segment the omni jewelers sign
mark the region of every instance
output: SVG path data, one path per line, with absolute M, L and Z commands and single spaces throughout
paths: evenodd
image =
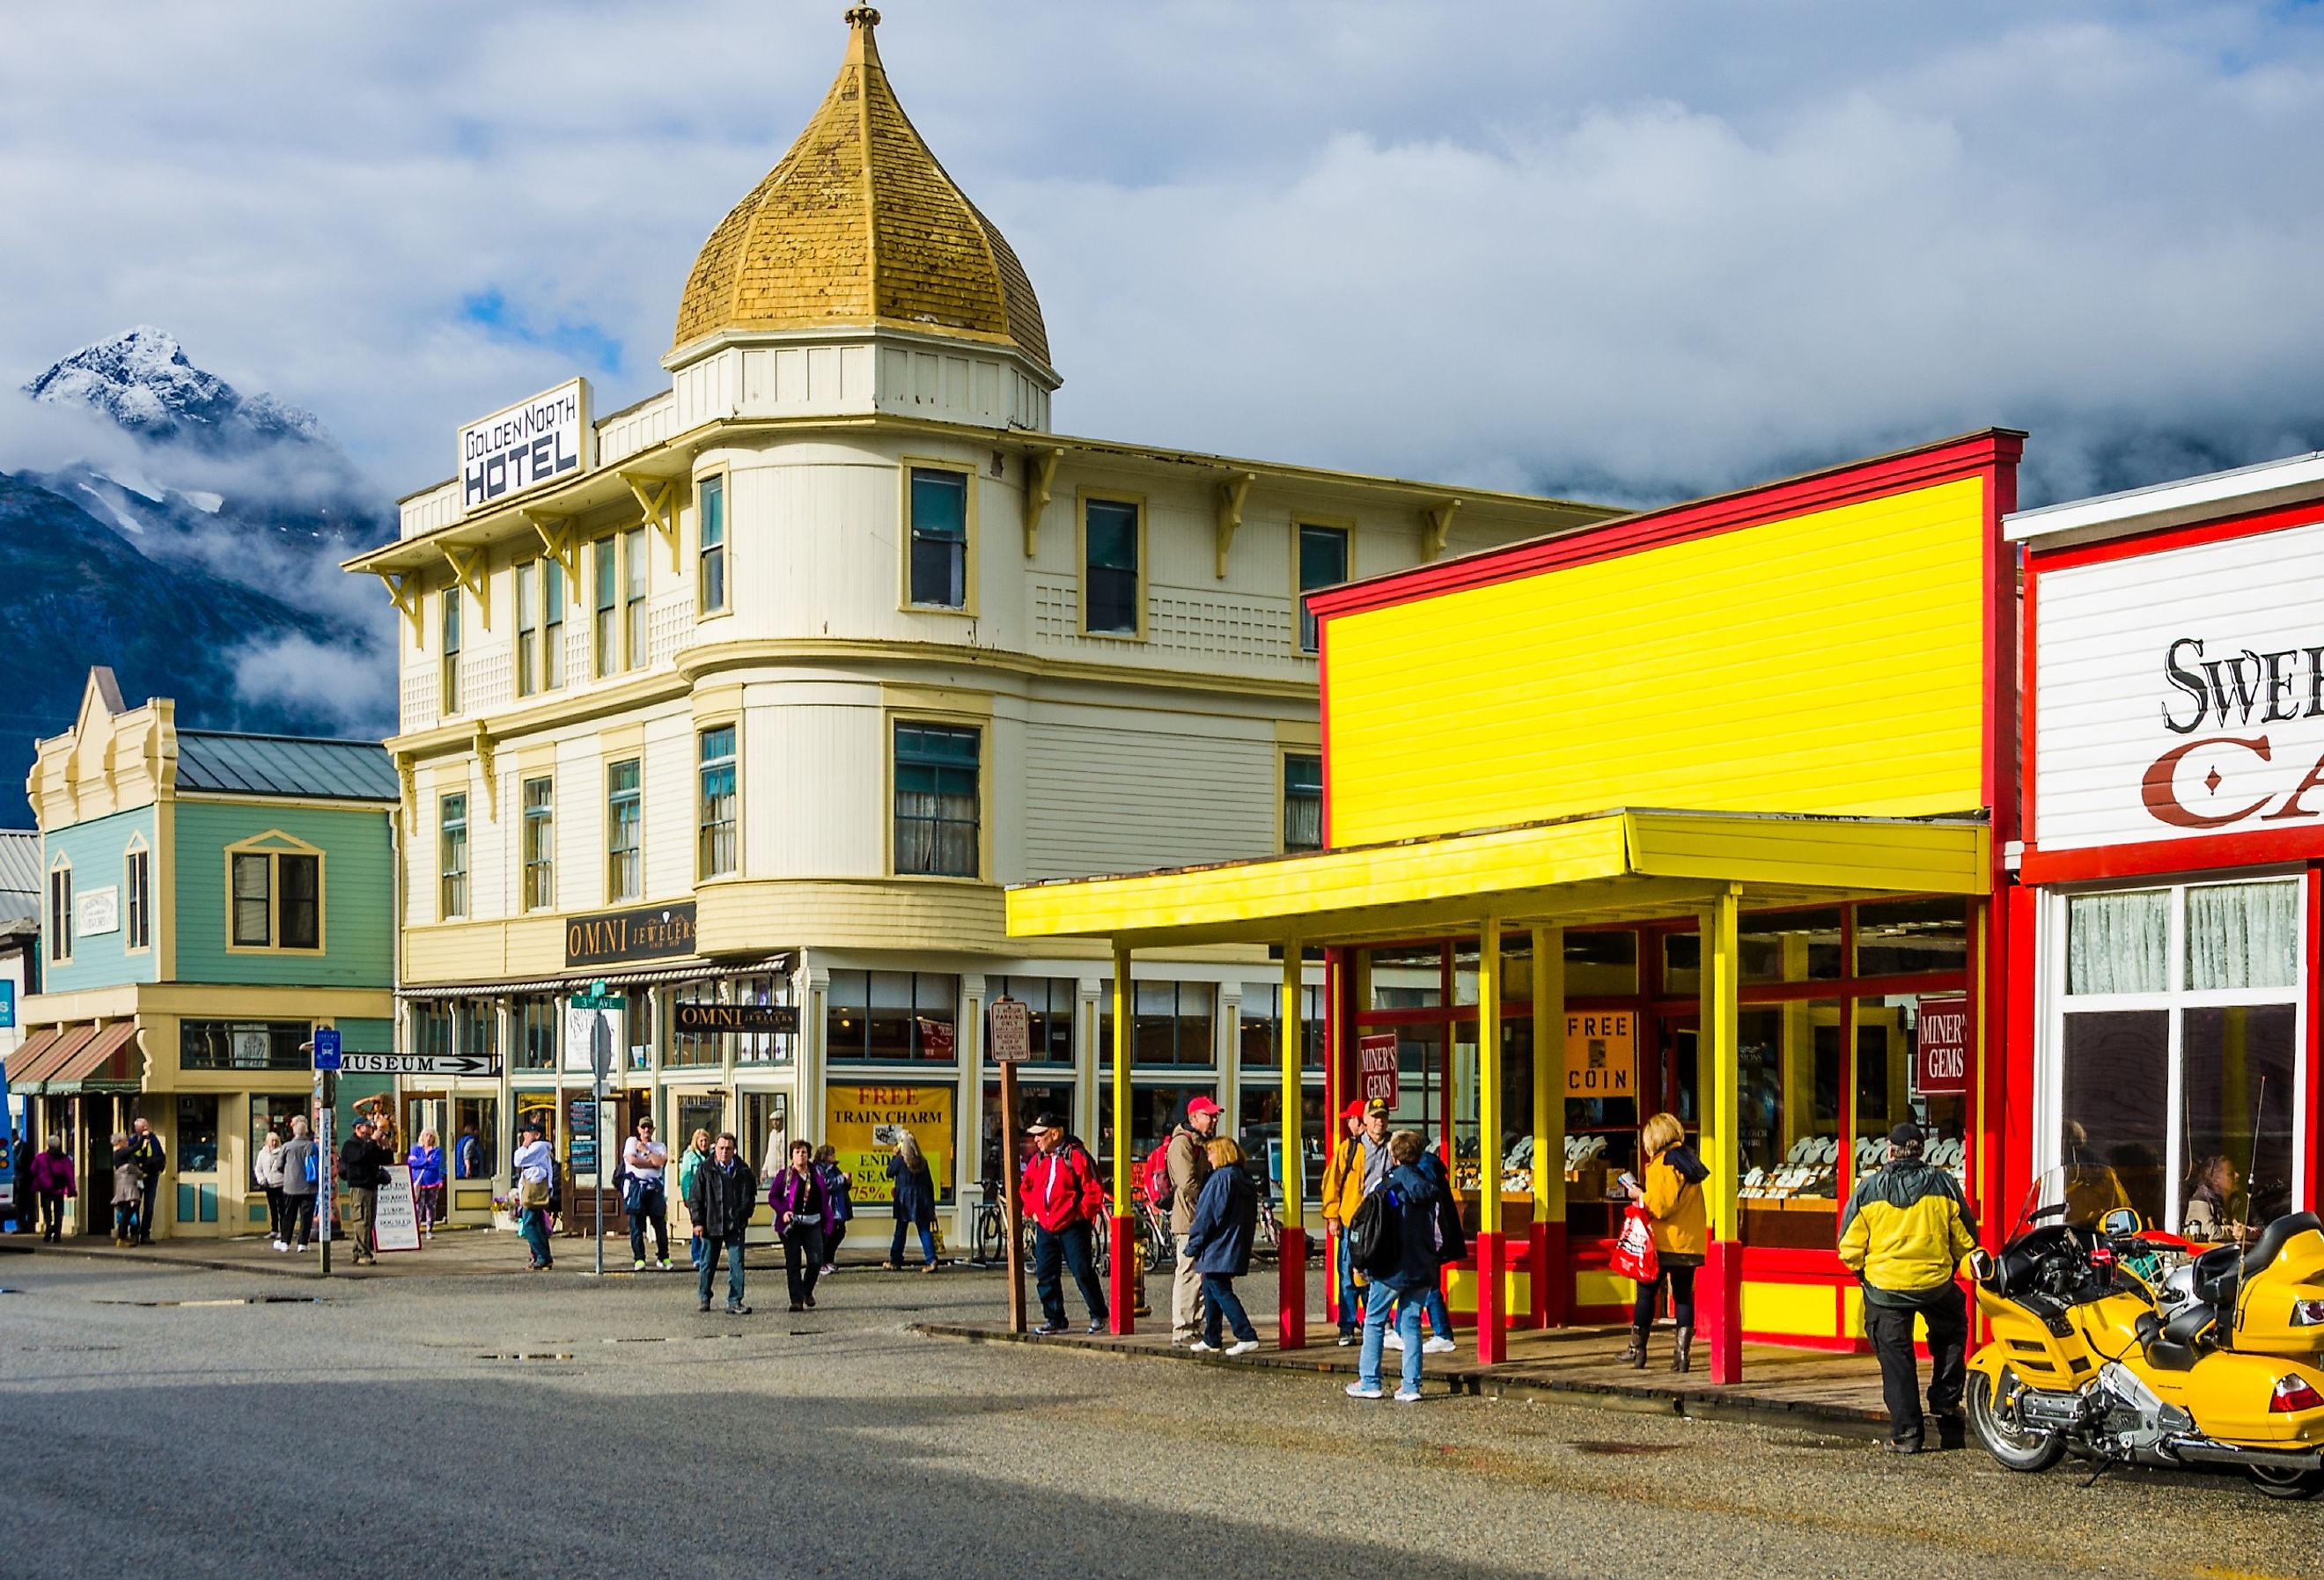
M 2043 851 L 2316 827 L 2324 838 L 2324 522 L 2041 571 L 2036 583 L 2033 836 Z
M 594 464 L 593 432 L 589 421 L 589 393 L 586 379 L 576 379 L 465 426 L 459 432 L 457 469 L 463 512 L 471 512 L 558 479 L 579 475 Z

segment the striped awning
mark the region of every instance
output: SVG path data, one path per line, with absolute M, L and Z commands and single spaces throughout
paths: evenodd
M 97 1030 L 46 1073 L 43 1081 L 51 1092 L 85 1086 L 134 1086 L 139 1083 L 143 1072 L 133 1043 L 138 1029 L 134 1021 L 120 1021 Z
M 30 1077 L 30 1073 L 44 1058 L 61 1034 L 60 1029 L 49 1028 L 33 1032 L 20 1046 L 6 1056 L 6 1074 L 12 1086 L 21 1088 Z
M 794 956 L 785 952 L 752 961 L 715 963 L 698 959 L 658 967 L 627 970 L 578 970 L 558 976 L 512 981 L 399 987 L 396 997 L 409 1002 L 581 993 L 602 981 L 608 988 L 664 984 L 711 980 L 730 976 L 788 973 L 794 963 Z
M 12 1062 L 10 1072 L 11 1086 L 20 1090 L 37 1086 L 47 1079 L 50 1074 L 97 1034 L 94 1025 L 60 1027 L 38 1058 L 29 1062 L 19 1076 Z

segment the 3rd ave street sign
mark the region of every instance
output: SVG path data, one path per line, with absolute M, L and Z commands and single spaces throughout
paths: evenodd
M 496 1057 L 482 1055 L 433 1055 L 350 1052 L 341 1055 L 341 1069 L 346 1074 L 468 1076 L 493 1076 L 500 1072 Z

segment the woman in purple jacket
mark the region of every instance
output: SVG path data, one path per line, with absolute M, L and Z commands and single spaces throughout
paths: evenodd
M 64 1200 L 76 1195 L 74 1160 L 65 1150 L 61 1135 L 51 1135 L 46 1148 L 31 1160 L 29 1187 L 37 1195 L 42 1240 L 54 1244 L 60 1241 Z
M 775 1177 L 769 1188 L 769 1202 L 774 1215 L 774 1226 L 782 1240 L 791 1311 L 814 1308 L 814 1289 L 822 1261 L 825 1235 L 829 1226 L 830 1197 L 815 1166 L 813 1144 L 802 1140 L 790 1144 L 788 1166 Z

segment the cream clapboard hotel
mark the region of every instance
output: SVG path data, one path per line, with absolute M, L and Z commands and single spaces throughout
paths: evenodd
M 566 998 L 597 980 L 628 1003 L 606 1136 L 650 1109 L 676 1150 L 695 1127 L 735 1129 L 758 1163 L 779 1137 L 833 1141 L 876 1202 L 886 1127 L 908 1124 L 932 1156 L 958 1235 L 1001 1150 L 982 1034 L 987 1004 L 1006 992 L 1034 1012 L 1028 1101 L 1062 1110 L 1102 1153 L 1110 1149 L 1110 961 L 1096 950 L 1014 947 L 1003 933 L 1003 884 L 1259 855 L 1314 844 L 1320 828 L 1316 671 L 1301 591 L 1603 517 L 1591 507 L 1062 436 L 1050 423 L 1058 374 L 1033 287 L 1006 240 L 954 185 L 902 113 L 859 7 L 837 79 L 788 155 L 711 233 L 678 299 L 667 392 L 601 415 L 578 379 L 461 430 L 458 475 L 402 501 L 400 539 L 346 567 L 384 579 L 400 610 L 401 958 L 397 1051 L 493 1055 L 496 1077 L 403 1082 L 404 1123 L 438 1128 L 461 1163 L 455 1216 L 484 1222 L 521 1116 L 548 1117 L 586 1184 L 587 1058 L 566 1031 Z M 1197 1090 L 1262 1138 L 1279 1116 L 1274 1040 L 1281 971 L 1258 952 L 1226 949 L 1139 960 L 1134 1150 Z

